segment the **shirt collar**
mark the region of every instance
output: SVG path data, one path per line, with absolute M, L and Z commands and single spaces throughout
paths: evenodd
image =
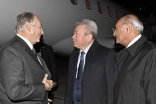
M 22 36 L 18 34 L 16 34 L 16 35 L 26 42 L 28 46 L 29 46 L 31 50 L 33 49 L 33 45 L 25 38 Z
M 136 42 L 141 36 L 141 34 L 139 35 L 130 42 L 126 48 L 130 47 L 130 46 Z
M 82 50 L 80 50 L 80 54 L 83 50 L 85 53 L 86 54 L 93 43 L 89 45 L 86 49 Z

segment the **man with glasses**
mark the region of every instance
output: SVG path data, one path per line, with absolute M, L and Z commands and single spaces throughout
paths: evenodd
M 143 31 L 143 25 L 139 19 L 134 15 L 130 14 L 125 16 L 118 20 L 116 24 L 116 28 L 114 31 L 114 35 L 116 38 L 116 43 L 118 43 L 126 47 L 126 48 L 119 52 L 116 56 L 117 62 L 115 70 L 115 77 L 114 98 L 114 104 L 156 104 L 156 46 L 153 42 L 147 41 L 147 37 L 146 37 L 141 34 Z

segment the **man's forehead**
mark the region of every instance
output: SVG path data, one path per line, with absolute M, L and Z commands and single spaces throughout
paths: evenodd
M 123 22 L 124 18 L 122 18 L 118 20 L 116 24 L 116 25 L 124 23 Z
M 39 18 L 37 17 L 35 17 L 34 20 L 34 22 L 41 25 L 42 27 L 42 24 Z

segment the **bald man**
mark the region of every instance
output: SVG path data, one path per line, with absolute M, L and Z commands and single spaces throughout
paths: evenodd
M 144 28 L 142 23 L 141 22 L 137 17 L 137 16 L 131 14 L 125 16 L 118 20 L 115 26 L 114 33 L 115 38 L 116 36 L 116 43 L 118 43 L 126 47 L 116 55 L 117 62 L 115 70 L 115 78 L 114 97 L 114 104 L 156 104 L 156 45 L 146 39 L 148 38 L 142 35 L 143 29 Z

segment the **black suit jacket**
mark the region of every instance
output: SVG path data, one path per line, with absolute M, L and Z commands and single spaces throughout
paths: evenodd
M 81 96 L 82 100 L 81 101 L 82 103 L 80 104 L 112 104 L 113 102 L 113 93 L 114 81 L 114 77 L 115 59 L 115 51 L 107 48 L 101 45 L 96 41 L 94 41 L 94 42 L 88 51 L 87 55 L 86 56 L 86 60 L 84 68 L 84 70 L 82 78 L 82 92 Z M 71 54 L 69 62 L 68 77 L 68 81 L 65 93 L 65 104 L 72 104 L 73 96 L 74 82 L 76 77 L 77 65 L 78 57 L 80 50 L 73 50 L 75 51 Z
M 43 43 L 40 49 L 42 59 L 44 60 L 48 68 L 51 73 L 52 77 L 51 77 L 54 82 L 57 82 L 58 80 L 58 75 L 56 67 L 56 63 L 53 50 L 51 46 Z
M 29 47 L 22 39 L 17 36 L 14 37 L 14 38 L 1 47 L 0 54 L 0 104 L 45 104 L 49 103 L 47 101 L 48 97 L 46 92 L 44 84 L 43 85 L 42 81 L 46 73 L 48 74 L 50 80 L 51 75 L 49 71 L 41 57 L 39 57 L 40 60 L 42 64 L 42 67 L 41 65 L 31 49 Z

